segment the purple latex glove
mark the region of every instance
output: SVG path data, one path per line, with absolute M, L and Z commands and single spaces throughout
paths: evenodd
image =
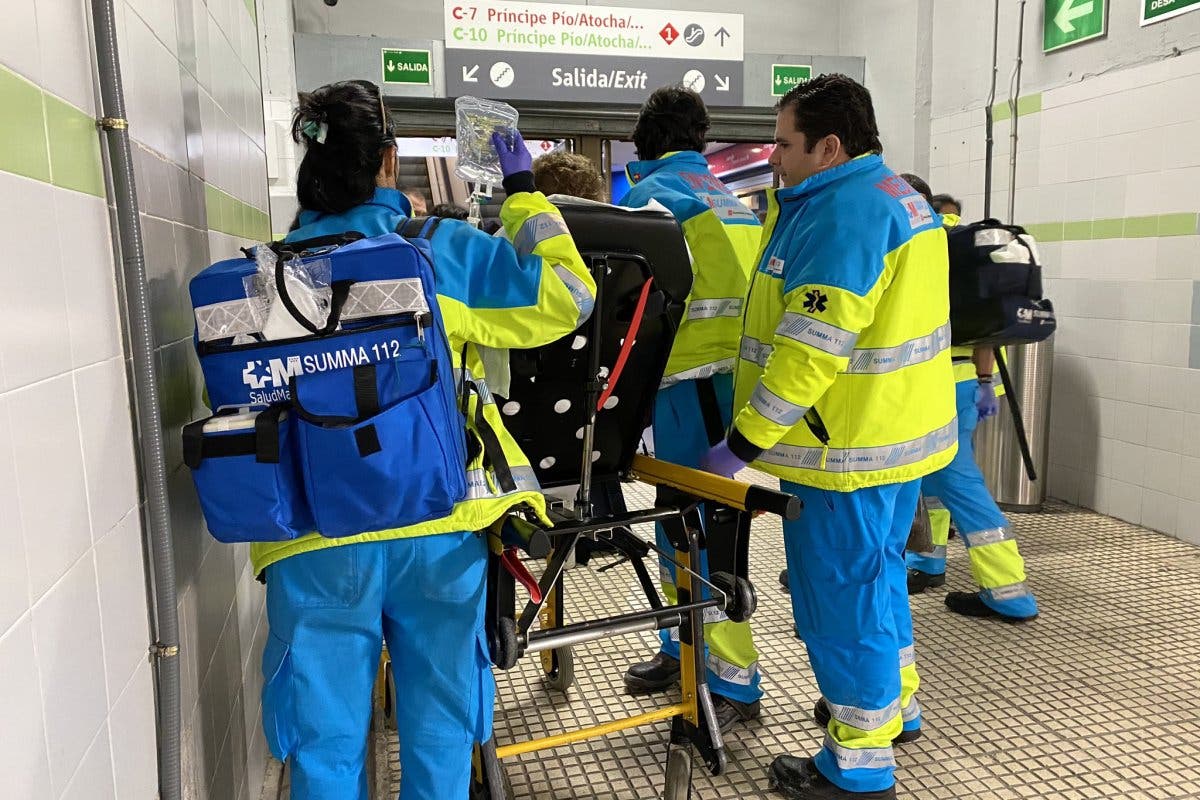
M 517 173 L 530 171 L 532 166 L 532 158 L 527 149 L 519 130 L 513 129 L 513 140 L 511 145 L 506 141 L 504 136 L 498 132 L 492 133 L 492 143 L 499 157 L 502 174 L 506 178 Z
M 995 388 L 991 382 L 980 382 L 977 387 L 975 397 L 975 403 L 980 420 L 984 420 L 996 415 L 999 410 L 999 402 L 995 392 Z
M 722 441 L 707 452 L 701 460 L 700 468 L 707 472 L 725 477 L 731 478 L 748 464 L 730 450 L 726 441 Z

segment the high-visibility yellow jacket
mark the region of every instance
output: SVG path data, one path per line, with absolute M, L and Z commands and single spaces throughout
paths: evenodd
M 885 166 L 878 155 L 865 155 L 771 194 L 763 246 L 750 289 L 735 385 L 735 420 L 728 439 L 731 450 L 764 471 L 799 484 L 840 491 L 917 479 L 948 464 L 957 449 L 957 428 L 950 346 L 947 244 L 940 220 L 925 200 Z
M 285 557 L 312 550 L 367 541 L 377 541 L 485 528 L 515 506 L 527 505 L 549 526 L 543 495 L 527 457 L 505 429 L 501 415 L 487 387 L 483 364 L 475 345 L 494 348 L 533 347 L 552 342 L 580 326 L 592 312 L 596 286 L 558 212 L 541 193 L 522 192 L 508 196 L 500 212 L 508 239 L 489 236 L 462 221 L 442 220 L 431 240 L 436 272 L 438 303 L 450 342 L 457 377 L 461 375 L 461 359 L 465 346 L 468 376 L 478 387 L 469 400 L 467 429 L 479 434 L 475 413 L 482 402 L 482 416 L 499 441 L 516 488 L 505 489 L 492 464 L 485 466 L 482 451 L 467 466 L 468 494 L 447 517 L 404 528 L 363 533 L 357 536 L 332 539 L 313 534 L 286 542 L 253 544 L 250 552 L 256 572 Z M 353 230 L 372 236 L 393 232 L 406 216 L 407 204 L 397 190 L 380 188 L 369 202 L 338 216 L 301 212 L 301 226 L 287 237 L 296 240 Z
M 643 207 L 653 199 L 667 207 L 680 223 L 692 258 L 693 283 L 684 318 L 673 344 L 662 385 L 733 372 L 748 281 L 760 243 L 761 227 L 754 213 L 713 176 L 703 155 L 693 151 L 670 153 L 657 160 L 631 162 L 626 168 L 632 187 L 620 204 L 629 207 Z

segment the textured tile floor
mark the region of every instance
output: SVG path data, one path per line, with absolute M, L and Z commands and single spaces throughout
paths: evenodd
M 1012 516 L 1042 613 L 1037 621 L 1021 626 L 953 617 L 943 608 L 941 588 L 912 599 L 926 737 L 899 750 L 898 795 L 925 800 L 1048 798 L 1064 800 L 1200 798 L 1200 550 L 1165 536 L 1072 507 L 1051 503 L 1043 514 Z M 768 798 L 763 770 L 776 753 L 813 753 L 821 735 L 809 717 L 817 692 L 802 645 L 794 636 L 788 599 L 776 586 L 784 561 L 779 520 L 760 518 L 755 524 L 751 571 L 761 599 L 753 623 L 764 679 L 763 717 L 728 741 L 729 769 L 714 779 L 696 761 L 693 799 Z M 632 698 L 623 693 L 620 677 L 628 664 L 652 654 L 656 640 L 647 634 L 595 642 L 575 649 L 576 684 L 565 696 L 543 687 L 539 658 L 529 655 L 511 672 L 498 673 L 497 741 L 502 744 L 574 729 L 653 708 L 665 699 Z M 566 748 L 504 760 L 518 799 L 655 798 L 661 795 L 669 724 L 664 722 Z M 621 612 L 642 603 L 628 566 L 601 573 L 581 568 L 568 572 L 567 619 Z M 967 559 L 961 543 L 951 541 L 947 589 L 971 589 Z M 394 748 L 380 755 L 380 779 L 398 791 L 398 764 Z M 631 508 L 650 504 L 651 493 L 638 485 L 627 488 Z

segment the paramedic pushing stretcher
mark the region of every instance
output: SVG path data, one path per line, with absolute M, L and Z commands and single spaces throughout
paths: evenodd
M 442 220 L 432 236 L 438 303 L 457 366 L 475 386 L 470 396 L 468 439 L 490 440 L 487 462 L 480 447 L 467 465 L 468 493 L 449 516 L 406 528 L 332 539 L 313 534 L 283 543 L 255 544 L 251 552 L 256 571 L 265 571 L 270 635 L 264 652 L 263 727 L 274 756 L 290 761 L 293 800 L 367 800 L 366 747 L 373 684 L 384 639 L 394 666 L 402 773 L 401 800 L 465 799 L 469 790 L 472 745 L 491 737 L 494 689 L 484 632 L 486 542 L 477 533 L 512 508 L 523 504 L 545 519 L 545 503 L 528 461 L 506 431 L 488 392 L 476 347 L 530 347 L 554 341 L 577 327 L 591 314 L 595 286 L 557 210 L 534 190 L 529 156 L 518 133 L 510 144 L 495 136 L 508 195 L 500 214 L 513 245 L 456 220 Z M 292 135 L 307 148 L 298 173 L 299 227 L 287 237 L 292 242 L 351 230 L 373 237 L 393 232 L 408 214 L 409 204 L 395 187 L 396 158 L 394 136 L 377 86 L 363 80 L 328 85 L 301 97 Z M 420 476 L 396 475 L 396 481 L 420 480 Z
M 770 784 L 791 800 L 895 798 L 893 745 L 919 736 L 920 717 L 904 554 L 922 477 L 948 464 L 957 449 L 951 366 L 946 241 L 939 219 L 924 198 L 885 166 L 869 92 L 844 75 L 824 75 L 796 86 L 779 103 L 772 164 L 786 188 L 771 193 L 762 249 L 749 293 L 735 384 L 734 422 L 727 439 L 704 457 L 707 470 L 729 476 L 748 463 L 781 479 L 781 488 L 804 501 L 804 514 L 783 525 L 794 617 L 822 695 L 814 715 L 827 731 L 823 746 L 814 758 L 777 757 L 769 768 Z
M 713 175 L 703 154 L 710 117 L 698 93 L 672 85 L 655 90 L 642 108 L 632 136 L 639 160 L 626 166 L 632 188 L 620 204 L 639 208 L 655 200 L 668 208 L 680 223 L 692 260 L 693 284 L 655 402 L 653 428 L 656 457 L 694 469 L 710 446 L 722 438 L 731 418 L 733 379 L 744 298 L 762 230 L 755 215 Z M 733 622 L 718 612 L 705 616 L 705 659 L 717 720 L 722 732 L 759 715 L 761 694 L 758 658 L 748 622 Z M 651 660 L 631 666 L 623 679 L 630 693 L 661 691 L 678 681 L 680 672 L 678 629 L 660 631 L 662 648 Z M 662 558 L 663 592 L 672 603 L 676 601 L 675 564 Z M 719 563 L 712 541 L 701 559 L 701 572 L 706 578 L 711 560 L 713 570 L 733 571 L 731 566 Z M 656 544 L 666 552 L 674 550 L 661 525 L 656 525 Z

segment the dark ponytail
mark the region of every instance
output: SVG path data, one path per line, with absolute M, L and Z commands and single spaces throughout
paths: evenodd
M 297 177 L 297 196 L 301 209 L 334 214 L 343 213 L 367 201 L 373 196 L 384 150 L 394 142 L 394 132 L 383 105 L 378 87 L 367 81 L 348 81 L 326 85 L 310 93 L 300 93 L 298 108 L 291 123 L 293 140 L 306 146 Z

